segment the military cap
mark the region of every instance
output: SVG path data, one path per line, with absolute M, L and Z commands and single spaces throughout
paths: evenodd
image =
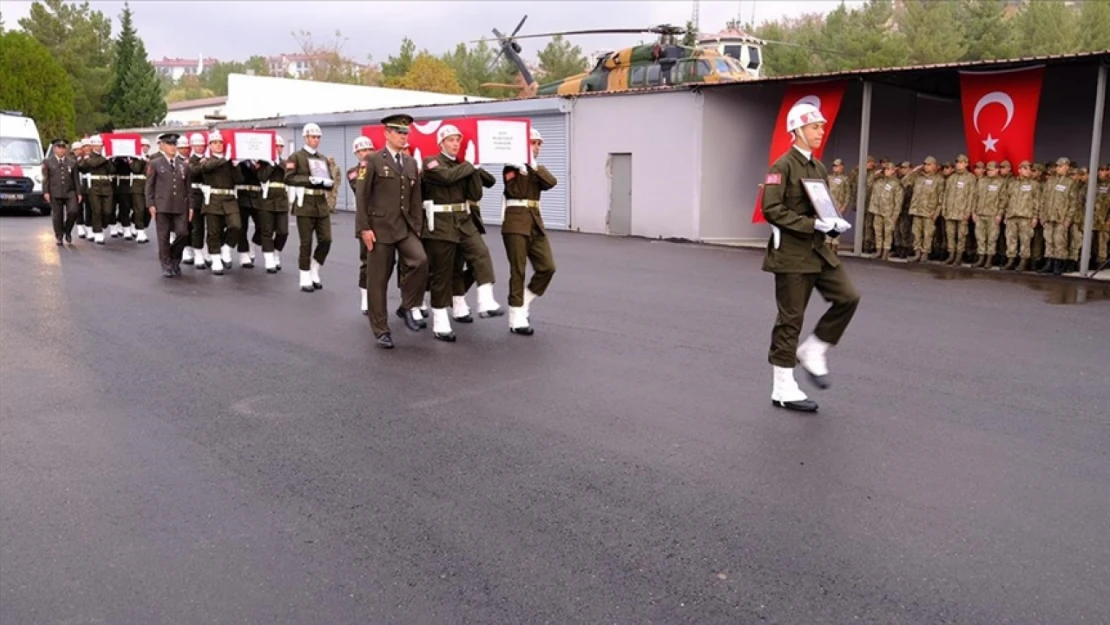
M 1031 162 L 1027 160 L 1023 160 L 1019 165 L 1019 169 L 1022 168 L 1026 168 L 1031 166 Z
M 965 162 L 965 163 L 969 162 L 969 159 L 967 155 L 963 154 L 959 154 L 956 159 L 956 162 Z
M 975 168 L 984 168 L 985 166 L 984 162 L 982 161 L 977 161 L 974 165 Z
M 936 164 L 937 162 L 934 156 L 927 156 L 924 160 L 925 165 L 926 164 Z
M 1000 164 L 1000 168 L 1012 168 L 1011 163 L 1007 160 L 1003 160 Z
M 54 138 L 51 143 L 52 146 L 60 146 L 64 147 L 68 146 L 68 142 L 64 139 L 60 138 Z
M 175 147 L 179 137 L 179 134 L 170 132 L 171 133 L 164 133 L 158 137 L 158 141 L 161 143 L 175 145 Z
M 839 158 L 835 158 L 833 162 L 833 166 L 838 166 L 843 165 L 843 160 Z
M 1103 163 L 1099 168 L 1102 170 L 1110 170 L 1110 162 L 1106 163 Z
M 876 160 L 874 156 L 869 154 L 867 157 L 867 160 L 870 161 L 874 161 Z
M 407 132 L 414 121 L 412 116 L 405 114 L 395 114 L 382 119 L 381 122 L 386 127 Z
M 949 161 L 945 161 L 942 166 L 945 168 L 951 168 L 953 167 L 953 163 Z
M 905 160 L 901 162 L 900 167 L 907 168 L 912 167 L 911 161 Z
M 997 162 L 995 161 L 991 161 L 986 164 L 986 168 L 989 169 L 997 169 L 999 166 Z
M 1087 168 L 1085 167 L 1079 167 L 1077 170 L 1077 174 L 1081 175 L 1089 173 Z
M 1055 163 L 1057 166 L 1062 165 L 1070 165 L 1071 161 L 1066 157 L 1061 157 L 1057 159 Z

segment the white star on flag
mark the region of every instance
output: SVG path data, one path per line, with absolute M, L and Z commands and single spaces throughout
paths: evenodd
M 997 152 L 996 145 L 999 140 L 992 137 L 989 132 L 984 141 L 983 142 L 985 146 L 985 151 L 988 152 L 993 151 Z

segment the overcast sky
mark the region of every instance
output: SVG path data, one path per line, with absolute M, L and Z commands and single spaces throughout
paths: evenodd
M 221 60 L 244 60 L 253 54 L 270 55 L 300 51 L 292 31 L 308 30 L 317 43 L 333 40 L 336 29 L 347 39 L 342 52 L 363 63 L 369 54 L 379 63 L 398 51 L 401 39 L 408 35 L 418 46 L 437 54 L 449 50 L 460 41 L 492 36 L 491 27 L 509 33 L 526 13 L 529 17 L 519 34 L 598 28 L 635 28 L 667 23 L 682 26 L 691 17 L 693 1 L 558 1 L 554 0 L 469 2 L 322 0 L 282 1 L 132 0 L 136 26 L 152 60 L 168 57 L 196 58 L 201 54 Z M 837 0 L 767 0 L 700 1 L 700 27 L 703 32 L 720 30 L 727 20 L 741 14 L 745 22 L 754 17 L 756 22 L 813 12 L 827 13 L 841 3 Z M 640 39 L 654 40 L 651 34 L 641 36 L 599 35 L 578 36 L 570 39 L 586 53 L 636 44 Z M 1 10 L 7 28 L 18 28 L 17 21 L 29 14 L 32 1 L 4 0 Z M 115 35 L 123 1 L 92 0 L 91 7 L 113 17 Z M 521 40 L 525 58 L 532 59 L 548 39 Z M 848 6 L 861 4 L 861 0 L 848 0 Z

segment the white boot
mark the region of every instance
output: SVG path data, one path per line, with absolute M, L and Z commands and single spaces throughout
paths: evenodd
M 207 267 L 209 263 L 205 260 L 207 256 L 205 248 L 194 248 L 194 267 L 199 269 L 203 269 Z
M 186 246 L 182 252 L 182 262 L 188 264 L 192 264 L 194 257 L 194 252 L 192 247 Z M 140 231 L 140 235 L 145 234 Z
M 538 295 L 526 288 L 523 297 L 523 308 L 526 312 L 530 311 L 530 306 L 533 301 L 539 297 Z
M 465 296 L 452 296 L 452 315 L 456 321 L 467 323 L 472 322 L 471 312 L 466 300 Z
M 310 272 L 302 270 L 300 273 L 300 290 L 307 292 L 314 292 L 314 286 L 311 277 Z
M 76 233 L 79 238 L 84 239 L 86 235 L 85 232 L 85 226 L 80 224 L 76 225 Z
M 410 310 L 413 314 L 414 320 L 419 321 L 423 321 L 425 318 L 421 308 L 414 308 Z
M 773 366 L 773 379 L 772 401 L 774 406 L 806 412 L 813 412 L 817 410 L 817 404 L 808 398 L 804 392 L 798 387 L 794 377 L 794 369 L 781 367 Z
M 256 258 L 256 247 L 260 250 L 260 246 L 257 246 L 252 243 L 251 242 L 249 252 L 249 256 L 252 261 Z
M 523 335 L 532 335 L 533 329 L 529 326 L 526 311 L 521 307 L 509 307 L 509 324 L 510 332 Z
M 313 258 L 310 263 L 310 276 L 313 286 L 317 289 L 322 289 L 322 284 L 319 271 L 322 265 Z
M 478 285 L 477 292 L 477 306 L 479 313 L 479 317 L 486 318 L 491 317 L 502 316 L 504 312 L 496 300 L 493 293 L 493 283 Z
M 442 340 L 448 342 L 455 342 L 456 336 L 452 330 L 450 322 L 450 315 L 447 308 L 432 308 L 433 318 L 433 332 L 436 339 Z
M 95 243 L 102 245 L 106 244 L 105 243 L 105 234 L 102 230 L 100 233 L 95 233 L 94 236 Z
M 214 275 L 223 275 L 224 271 L 224 267 L 223 260 L 221 256 L 218 255 L 212 259 L 211 266 L 211 270 Z
M 126 240 L 132 240 L 135 236 L 135 230 L 133 226 L 129 226 L 123 229 L 123 235 Z
M 829 387 L 828 372 L 826 354 L 830 345 L 811 334 L 797 349 L 796 354 L 799 363 L 815 385 L 823 389 Z
M 139 243 L 147 243 L 149 239 L 145 231 L 146 230 L 138 230 L 136 237 L 136 241 Z M 186 247 L 184 251 L 187 252 L 191 252 L 191 248 Z M 191 253 L 190 256 L 191 259 Z
M 280 253 L 277 249 L 273 252 L 274 256 L 275 267 L 279 272 L 281 269 L 281 264 Z
M 264 259 L 264 263 L 267 273 L 276 273 L 276 270 L 273 252 L 263 252 Z
M 368 292 L 366 288 L 360 288 L 361 294 L 361 312 L 364 316 L 368 314 Z
M 239 263 L 241 267 L 249 268 L 253 267 L 253 259 L 251 255 L 247 253 L 239 253 Z
M 232 259 L 231 250 L 230 246 L 225 244 L 221 246 L 220 253 L 220 257 L 222 261 L 223 265 L 230 267 L 232 263 Z

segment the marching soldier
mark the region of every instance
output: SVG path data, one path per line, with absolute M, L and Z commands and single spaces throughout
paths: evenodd
M 253 268 L 253 261 L 254 257 L 248 235 L 248 224 L 253 221 L 256 236 L 259 230 L 258 215 L 262 202 L 261 193 L 260 170 L 262 165 L 259 161 L 245 160 L 238 163 L 242 183 L 236 185 L 236 197 L 239 208 L 242 227 L 236 242 L 240 266 L 244 268 Z
M 830 193 L 836 208 L 841 217 L 845 215 L 851 200 L 851 181 L 849 176 L 845 175 L 843 162 L 839 157 L 833 160 L 832 174 L 828 178 Z M 827 236 L 826 243 L 834 254 L 838 252 L 838 239 Z
M 88 188 L 85 178 L 86 174 L 81 173 L 80 166 L 85 157 L 85 145 L 82 139 L 78 139 L 71 144 L 71 155 L 74 160 L 74 165 L 77 170 L 78 185 L 77 189 L 78 193 L 76 228 L 77 237 L 82 239 L 86 238 L 86 229 L 90 239 L 92 238 L 91 217 L 91 212 L 89 208 Z
M 828 348 L 838 343 L 858 307 L 860 296 L 852 284 L 842 263 L 825 245 L 826 235 L 846 232 L 851 225 L 841 217 L 829 222 L 819 217 L 802 185 L 802 179 L 826 179 L 827 175 L 824 165 L 812 157 L 812 150 L 819 147 L 824 136 L 825 120 L 818 108 L 808 103 L 798 103 L 788 112 L 785 130 L 794 136 L 793 146 L 772 165 L 765 179 L 761 210 L 772 229 L 762 269 L 775 275 L 775 293 L 778 309 L 768 357 L 774 373 L 772 404 L 778 407 L 807 412 L 817 411 L 818 407 L 796 384 L 793 367 L 799 363 L 818 387 L 825 388 L 829 385 L 826 355 Z M 801 346 L 797 345 L 804 318 L 805 308 L 814 287 L 832 304 L 819 321 L 813 333 Z
M 192 177 L 187 161 L 176 154 L 178 134 L 166 133 L 159 137 L 161 157 L 151 159 L 146 168 L 145 202 L 156 225 L 159 253 L 163 276 L 170 278 L 181 274 L 180 265 L 184 248 L 191 242 L 188 236 L 188 222 L 194 216 L 190 203 L 190 181 Z M 175 236 L 174 243 L 170 243 L 171 231 Z
M 55 139 L 52 143 L 52 151 L 42 162 L 42 187 L 44 191 L 44 199 L 50 204 L 54 234 L 58 246 L 63 245 L 63 238 L 66 243 L 72 243 L 72 230 L 78 216 L 78 204 L 81 198 L 80 183 L 76 160 L 72 155 L 67 153 L 67 142 L 63 139 Z
M 428 276 L 427 257 L 419 237 L 423 227 L 423 218 L 420 174 L 417 163 L 404 149 L 413 119 L 409 115 L 398 114 L 384 118 L 386 147 L 368 156 L 365 179 L 356 182 L 356 232 L 367 248 L 367 277 L 370 325 L 379 347 L 390 349 L 394 346 L 388 323 L 387 308 L 387 287 L 397 256 L 407 269 L 402 279 L 402 300 L 400 313 L 411 331 L 419 331 L 422 327 L 413 315 L 413 310 L 420 306 Z
M 1032 253 L 1031 244 L 1034 229 L 1039 222 L 1041 195 L 1040 184 L 1034 176 L 1030 161 L 1022 161 L 1019 166 L 1019 177 L 1011 183 L 1007 206 L 1005 214 L 1008 264 L 1002 269 L 1025 271 L 1029 269 L 1029 264 Z
M 295 188 L 296 203 L 293 209 L 296 217 L 300 246 L 299 255 L 300 289 L 308 293 L 323 287 L 319 272 L 329 253 L 331 242 L 331 218 L 326 199 L 327 190 L 334 186 L 326 157 L 318 152 L 321 136 L 320 127 L 314 123 L 308 123 L 302 132 L 306 145 L 294 153 L 285 164 L 287 185 Z M 314 253 L 312 248 L 313 234 L 315 234 L 317 245 Z
M 79 170 L 88 174 L 90 203 L 92 214 L 92 223 L 95 243 L 101 245 L 105 244 L 104 228 L 110 216 L 113 192 L 114 167 L 113 163 L 102 155 L 103 141 L 99 134 L 91 137 L 89 141 L 92 150 L 78 166 Z
M 347 178 L 353 195 L 357 195 L 357 184 L 366 178 L 367 158 L 373 150 L 373 145 L 370 139 L 364 136 L 359 136 L 353 141 L 352 150 L 356 157 L 358 163 L 347 170 Z M 361 311 L 363 315 L 368 315 L 368 298 L 366 269 L 367 257 L 367 247 L 356 232 L 356 236 L 359 240 L 359 257 L 360 263 L 359 267 L 358 282 L 361 298 Z
M 466 197 L 472 219 L 476 228 L 478 235 L 466 244 L 477 248 L 477 255 L 481 259 L 472 264 L 462 255 L 456 255 L 456 259 L 453 280 L 453 319 L 462 323 L 473 323 L 466 299 L 466 294 L 474 283 L 491 285 L 488 296 L 484 300 L 490 304 L 484 308 L 479 302 L 479 315 L 483 317 L 500 316 L 504 313 L 492 295 L 492 285 L 495 280 L 492 258 L 484 240 L 486 229 L 482 220 L 480 203 L 486 188 L 492 188 L 496 183 L 496 178 L 484 169 L 476 167 L 475 174 L 469 180 Z
M 289 196 L 286 185 L 286 168 L 281 164 L 286 141 L 278 134 L 275 138 L 275 153 L 273 163 L 262 163 L 257 173 L 261 188 L 259 209 L 256 215 L 256 234 L 259 244 L 263 251 L 264 265 L 267 273 L 274 274 L 281 270 L 280 255 L 289 236 Z
M 991 160 L 986 167 L 986 176 L 978 180 L 976 187 L 976 197 L 973 216 L 977 235 L 978 255 L 975 267 L 990 268 L 999 236 L 999 228 L 1008 198 L 1008 186 L 1005 180 L 1000 177 L 998 164 Z
M 110 214 L 111 218 L 110 233 L 112 238 L 122 237 L 127 240 L 132 240 L 134 236 L 131 231 L 132 197 L 131 186 L 131 164 L 135 157 L 114 157 L 110 159 L 113 163 L 115 183 Z
M 1055 174 L 1046 181 L 1041 189 L 1042 195 L 1040 201 L 1040 220 L 1043 226 L 1045 245 L 1045 262 L 1039 273 L 1052 273 L 1059 275 L 1063 272 L 1068 256 L 1068 233 L 1075 220 L 1075 209 L 1078 204 L 1078 184 L 1069 174 L 1070 160 L 1062 156 L 1055 162 Z
M 223 275 L 225 266 L 230 270 L 232 261 L 230 243 L 238 241 L 239 233 L 242 227 L 239 208 L 235 197 L 235 186 L 242 182 L 240 171 L 225 155 L 224 141 L 218 130 L 212 130 L 208 137 L 208 154 L 198 163 L 198 171 L 202 184 L 201 191 L 204 197 L 204 216 L 206 220 L 208 251 L 212 259 L 211 267 L 213 275 Z
M 556 186 L 557 180 L 546 167 L 537 163 L 543 139 L 538 129 L 531 128 L 530 140 L 533 160 L 538 164 L 535 168 L 530 164 L 506 165 L 503 171 L 505 210 L 501 228 L 502 236 L 510 267 L 509 298 L 509 325 L 512 333 L 528 336 L 534 333 L 530 324 L 530 304 L 545 293 L 556 271 L 556 267 L 542 217 L 540 199 L 541 193 Z M 532 263 L 533 274 L 526 289 L 524 282 L 528 260 Z
M 897 166 L 892 162 L 888 161 L 883 164 L 884 178 L 877 180 L 874 186 L 870 204 L 867 210 L 872 214 L 875 231 L 874 235 L 880 259 L 889 260 L 894 231 L 895 220 L 902 204 L 903 190 L 901 182 L 897 177 Z
M 948 256 L 944 262 L 950 265 L 961 265 L 968 234 L 968 223 L 974 210 L 976 179 L 967 169 L 969 161 L 967 155 L 961 154 L 957 157 L 955 172 L 949 175 L 945 184 L 945 194 L 943 204 L 943 214 L 946 221 L 945 227 Z
M 133 225 L 131 229 L 137 243 L 143 244 L 149 241 L 146 230 L 150 220 L 148 206 L 145 199 L 146 177 L 146 171 L 151 144 L 149 140 L 144 137 L 141 141 L 142 148 L 140 157 L 129 159 L 131 198 L 130 205 L 132 209 L 131 221 Z
M 200 172 L 200 162 L 204 158 L 207 143 L 204 136 L 194 131 L 188 139 L 189 151 L 188 157 L 190 168 L 195 173 L 191 183 L 192 205 L 196 213 L 193 220 L 189 223 L 190 229 L 190 242 L 192 249 L 193 264 L 196 269 L 206 269 L 212 264 L 211 259 L 207 251 L 206 236 L 206 215 L 202 213 L 206 204 L 205 197 L 202 190 L 203 182 L 203 176 Z

